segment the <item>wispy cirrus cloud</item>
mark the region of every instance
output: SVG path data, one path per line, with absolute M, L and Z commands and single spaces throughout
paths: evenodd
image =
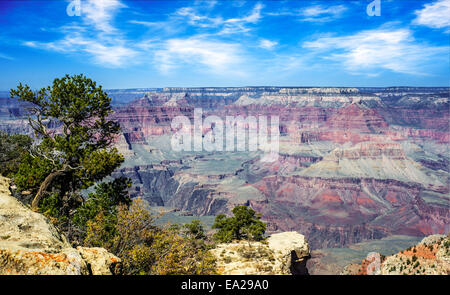
M 251 30 L 249 25 L 258 23 L 262 17 L 261 12 L 264 6 L 260 3 L 257 3 L 247 15 L 235 18 L 225 18 L 221 15 L 211 16 L 209 12 L 211 7 L 209 5 L 206 12 L 201 11 L 203 7 L 194 6 L 181 8 L 176 11 L 174 15 L 180 17 L 186 18 L 189 25 L 204 28 L 211 28 L 220 30 L 215 34 L 224 35 L 241 33 L 245 33 Z
M 429 4 L 425 4 L 424 8 L 419 10 L 415 11 L 416 17 L 413 21 L 413 24 L 426 26 L 431 28 L 440 29 L 446 29 L 446 33 L 450 33 L 450 0 L 439 0 Z
M 122 8 L 128 7 L 121 2 L 117 0 L 89 0 L 81 4 L 83 21 L 88 25 L 94 26 L 97 30 L 102 31 L 106 33 L 115 33 L 117 30 L 111 23 L 114 18 L 115 14 Z
M 335 5 L 326 7 L 322 5 L 317 5 L 308 7 L 300 12 L 299 15 L 301 16 L 300 21 L 319 22 L 326 22 L 334 20 L 340 18 L 347 9 L 347 7 L 343 5 Z
M 313 22 L 329 22 L 341 18 L 348 9 L 345 5 L 333 5 L 329 6 L 321 5 L 313 5 L 294 11 L 290 11 L 268 12 L 267 15 L 274 16 L 291 16 L 296 17 L 298 21 Z
M 278 43 L 277 41 L 273 41 L 266 39 L 261 39 L 259 43 L 259 47 L 262 48 L 270 50 L 274 48 Z
M 114 18 L 120 9 L 127 7 L 120 0 L 88 0 L 81 3 L 81 22 L 62 27 L 58 30 L 65 36 L 58 40 L 49 42 L 29 41 L 22 42 L 25 46 L 64 53 L 84 53 L 89 55 L 95 63 L 107 67 L 120 67 L 129 63 L 131 58 L 137 55 L 137 51 L 127 45 L 127 42 L 120 30 L 113 25 Z
M 219 41 L 207 40 L 195 37 L 184 39 L 170 39 L 166 41 L 160 49 L 156 51 L 155 56 L 159 67 L 162 72 L 168 73 L 173 69 L 186 64 L 196 67 L 204 67 L 215 73 L 223 74 L 227 74 L 231 73 L 238 74 L 238 65 L 243 63 L 240 46 Z
M 353 35 L 333 37 L 321 37 L 313 41 L 304 42 L 302 47 L 315 50 L 316 54 L 322 58 L 341 63 L 348 70 L 357 73 L 365 73 L 368 75 L 374 75 L 374 71 L 381 70 L 389 70 L 393 72 L 410 74 L 415 75 L 425 75 L 425 67 L 431 60 L 444 57 L 450 49 L 448 46 L 433 46 L 418 42 L 414 38 L 411 31 L 405 28 L 397 29 L 390 29 L 382 28 L 380 29 L 368 30 L 359 32 Z
M 228 74 L 242 76 L 246 73 L 245 49 L 239 41 L 229 40 L 225 41 L 221 38 L 226 35 L 247 33 L 252 30 L 251 25 L 257 24 L 262 17 L 261 12 L 263 5 L 257 2 L 248 12 L 236 17 L 224 17 L 211 11 L 216 4 L 209 1 L 195 2 L 193 6 L 183 7 L 170 14 L 167 20 L 162 22 L 131 21 L 131 23 L 143 25 L 152 29 L 161 29 L 167 31 L 176 32 L 172 28 L 186 27 L 186 24 L 200 30 L 186 38 L 174 37 L 156 38 L 139 42 L 138 47 L 151 53 L 154 58 L 153 62 L 162 73 L 168 74 L 181 67 L 186 66 L 221 75 Z M 275 46 L 276 43 L 266 43 L 272 41 L 267 41 L 261 44 L 267 48 Z
M 309 70 L 322 73 L 324 67 L 333 66 L 340 74 L 359 73 L 372 77 L 382 74 L 403 73 L 414 75 L 426 74 L 427 68 L 446 57 L 448 62 L 448 46 L 433 46 L 414 39 L 413 28 L 398 28 L 399 24 L 361 31 L 360 27 L 351 27 L 343 21 L 341 33 L 322 35 L 316 38 L 308 37 L 319 28 L 315 24 L 339 19 L 353 11 L 352 5 L 327 5 L 323 2 L 319 5 L 304 6 L 302 10 L 297 10 L 298 6 L 272 6 L 256 2 L 245 3 L 239 8 L 219 2 L 203 1 L 179 2 L 175 8 L 164 7 L 161 13 L 140 6 L 124 0 L 84 0 L 81 17 L 74 17 L 64 26 L 49 30 L 62 34 L 59 38 L 34 40 L 30 37 L 23 44 L 29 47 L 59 52 L 69 56 L 79 56 L 102 67 L 117 68 L 140 66 L 148 66 L 155 75 L 162 73 L 167 78 L 169 74 L 192 73 L 208 76 L 212 73 L 219 76 L 263 76 L 263 71 L 270 75 L 279 77 Z M 421 24 L 427 24 L 424 11 L 435 12 L 429 8 L 438 3 L 450 0 L 439 0 L 415 12 Z M 277 16 L 286 16 L 278 27 L 269 21 L 268 15 Z M 445 27 L 443 20 L 434 26 Z M 411 13 L 406 21 L 411 23 Z M 126 14 L 128 20 L 121 22 Z M 299 40 L 304 43 L 299 49 Z M 444 44 L 431 40 L 435 44 Z M 285 30 L 292 27 L 292 32 Z
M 133 60 L 155 65 L 162 73 L 168 73 L 173 69 L 186 65 L 191 65 L 216 73 L 231 73 L 239 75 L 243 73 L 243 59 L 244 51 L 238 42 L 220 40 L 213 37 L 215 35 L 229 34 L 248 31 L 246 25 L 257 23 L 261 17 L 260 12 L 262 5 L 257 3 L 249 13 L 239 18 L 224 18 L 220 16 L 212 17 L 206 14 L 200 14 L 197 7 L 184 7 L 169 15 L 168 21 L 152 21 L 130 20 L 129 23 L 167 31 L 173 26 L 183 27 L 180 23 L 203 28 L 213 28 L 213 32 L 205 34 L 193 34 L 188 38 L 172 37 L 164 35 L 147 38 L 132 42 L 126 38 L 125 33 L 114 24 L 114 18 L 119 11 L 127 6 L 118 0 L 88 0 L 82 7 L 82 13 L 80 19 L 71 24 L 60 28 L 59 32 L 63 34 L 63 38 L 49 42 L 31 41 L 22 42 L 25 46 L 69 54 L 88 54 L 96 64 L 106 67 L 118 67 L 129 66 Z M 214 5 L 207 1 L 204 3 L 199 1 L 198 5 L 207 5 L 207 9 L 211 9 Z M 176 29 L 171 32 L 178 32 Z
M 4 54 L 0 52 L 0 59 L 13 60 L 14 60 L 14 58 L 8 55 Z
M 117 44 L 115 45 L 106 45 L 92 39 L 86 38 L 79 34 L 74 33 L 73 35 L 67 36 L 63 39 L 53 42 L 40 42 L 30 41 L 24 42 L 24 45 L 35 48 L 50 50 L 62 53 L 78 53 L 82 52 L 87 53 L 92 56 L 94 62 L 103 66 L 110 67 L 119 67 L 125 64 L 132 57 L 136 55 L 136 51 L 125 46 Z
M 196 26 L 206 28 L 214 28 L 218 26 L 223 24 L 224 22 L 223 18 L 219 16 L 215 17 L 211 17 L 206 15 L 201 14 L 196 7 L 185 7 L 178 9 L 175 13 L 175 15 L 186 19 L 188 24 L 192 26 Z

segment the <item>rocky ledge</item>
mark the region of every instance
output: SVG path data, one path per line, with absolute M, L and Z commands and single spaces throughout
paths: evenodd
M 226 244 L 220 244 L 210 252 L 217 258 L 217 267 L 219 274 L 228 275 L 268 275 L 272 274 L 281 275 L 302 275 L 309 274 L 305 264 L 310 257 L 310 248 L 304 236 L 296 232 L 284 232 L 271 235 L 268 239 L 262 242 L 238 241 Z
M 345 267 L 341 274 L 346 275 L 365 275 L 370 274 L 393 275 L 450 275 L 450 234 L 448 235 L 431 235 L 425 238 L 418 244 L 396 254 L 386 257 L 378 255 L 370 255 L 370 258 L 363 260 L 361 264 L 351 264 Z M 382 258 L 376 262 L 377 256 Z
M 10 274 L 25 275 L 102 275 L 120 274 L 121 259 L 101 248 L 89 248 L 83 247 L 73 248 L 64 236 L 60 234 L 47 218 L 40 214 L 32 211 L 12 196 L 9 190 L 9 180 L 0 176 L 0 275 Z

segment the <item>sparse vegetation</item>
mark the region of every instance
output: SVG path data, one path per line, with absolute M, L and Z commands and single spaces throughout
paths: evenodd
M 273 254 L 270 250 L 265 247 L 258 246 L 254 247 L 250 245 L 251 246 L 244 246 L 240 247 L 237 251 L 240 256 L 245 259 L 251 260 L 252 259 L 263 259 L 274 260 Z
M 227 256 L 222 260 L 226 263 L 231 263 L 232 262 L 232 258 L 230 256 Z
M 88 221 L 88 228 L 85 246 L 96 246 L 105 248 L 123 259 L 125 272 L 129 274 L 215 274 L 215 259 L 208 251 L 206 244 L 200 245 L 192 242 L 189 238 L 185 238 L 180 231 L 173 228 L 164 229 L 154 225 L 154 220 L 144 201 L 137 198 L 129 207 L 120 205 L 116 222 L 112 222 L 101 212 L 92 220 Z
M 218 229 L 218 232 L 214 236 L 217 241 L 228 243 L 234 240 L 253 240 L 258 241 L 262 240 L 267 226 L 260 220 L 260 216 L 252 209 L 246 206 L 237 206 L 232 210 L 234 216 L 227 218 L 225 215 L 221 214 L 217 216 L 213 225 L 213 229 Z

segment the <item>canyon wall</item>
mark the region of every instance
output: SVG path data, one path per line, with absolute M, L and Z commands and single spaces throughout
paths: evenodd
M 144 197 L 151 205 L 171 207 L 189 214 L 202 216 L 229 213 L 235 205 L 249 205 L 262 214 L 270 232 L 285 231 L 298 231 L 306 236 L 312 248 L 339 247 L 396 234 L 419 236 L 448 233 L 450 229 L 449 163 L 449 88 L 398 87 L 376 88 L 240 87 L 232 88 L 212 88 L 176 88 L 111 90 L 110 94 L 115 102 L 115 112 L 111 118 L 121 123 L 122 133 L 115 143 L 126 159 L 122 167 L 115 172 L 115 176 L 127 176 L 133 180 L 132 197 Z M 226 116 L 255 116 L 279 116 L 279 158 L 273 162 L 262 162 L 263 151 L 173 151 L 170 142 L 174 131 L 170 123 L 177 116 L 185 116 L 193 122 L 194 108 L 202 108 L 204 118 L 213 115 L 225 120 Z M 13 100 L 4 98 L 0 103 L 0 128 L 9 132 L 28 132 L 22 106 Z M 203 126 L 203 135 L 212 130 L 216 126 Z

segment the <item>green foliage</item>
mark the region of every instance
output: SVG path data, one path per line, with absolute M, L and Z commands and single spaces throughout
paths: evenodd
M 43 200 L 40 207 L 43 214 L 48 217 L 59 218 L 60 216 L 60 212 L 59 208 L 61 207 L 61 201 L 57 194 L 56 193 L 52 193 Z
M 102 247 L 107 249 L 111 249 L 114 245 L 115 239 L 117 235 L 116 225 L 117 223 L 117 215 L 105 214 L 104 211 L 100 211 L 93 219 L 89 219 L 86 223 L 86 236 L 84 240 L 84 244 L 90 247 Z
M 115 220 L 117 213 L 117 206 L 122 205 L 130 206 L 131 200 L 128 194 L 128 189 L 131 185 L 131 179 L 120 177 L 122 178 L 117 178 L 110 182 L 97 184 L 94 193 L 90 193 L 86 202 L 77 209 L 73 216 L 73 222 L 84 229 L 85 228 L 89 220 L 93 220 L 101 211 L 106 216 L 111 218 L 111 220 Z
M 34 157 L 29 154 L 25 154 L 20 164 L 19 164 L 17 172 L 14 177 L 14 182 L 20 190 L 29 190 L 33 193 L 36 193 L 40 185 L 44 180 L 52 171 L 53 167 L 50 161 L 44 158 L 40 157 Z
M 68 192 L 74 192 L 87 188 L 107 176 L 123 162 L 123 158 L 116 149 L 111 147 L 114 140 L 120 129 L 119 124 L 107 119 L 113 112 L 110 105 L 111 99 L 94 81 L 82 75 L 67 76 L 53 81 L 53 85 L 33 92 L 29 86 L 20 84 L 17 88 L 10 91 L 11 96 L 34 104 L 29 109 L 29 124 L 34 131 L 40 142 L 32 147 L 29 157 L 22 162 L 15 177 L 18 187 L 36 192 L 40 186 L 45 192 L 48 187 L 42 187 L 43 183 L 54 190 L 60 190 L 60 199 Z
M 214 236 L 217 241 L 227 243 L 233 240 L 240 240 L 244 239 L 249 240 L 255 240 L 257 241 L 262 240 L 267 226 L 260 220 L 260 216 L 252 209 L 246 206 L 237 206 L 232 210 L 234 216 L 228 218 L 222 214 L 217 216 L 212 227 L 219 230 Z
M 20 164 L 24 158 L 28 155 L 28 151 L 32 144 L 32 140 L 29 136 L 25 135 L 16 134 L 10 135 L 4 132 L 0 131 L 0 174 L 7 177 L 13 177 L 14 175 L 19 169 Z
M 136 198 L 129 207 L 122 204 L 119 208 L 114 229 L 111 228 L 111 223 L 102 212 L 95 218 L 87 222 L 87 236 L 85 240 L 85 245 L 103 247 L 120 257 L 123 261 L 125 274 L 131 274 L 215 274 L 215 259 L 205 248 L 196 248 L 190 239 L 183 237 L 178 228 L 163 229 L 154 225 L 154 220 L 144 201 Z
M 194 219 L 190 224 L 185 224 L 184 227 L 185 232 L 187 236 L 197 240 L 205 239 L 206 237 L 204 229 L 202 222 L 198 219 Z

